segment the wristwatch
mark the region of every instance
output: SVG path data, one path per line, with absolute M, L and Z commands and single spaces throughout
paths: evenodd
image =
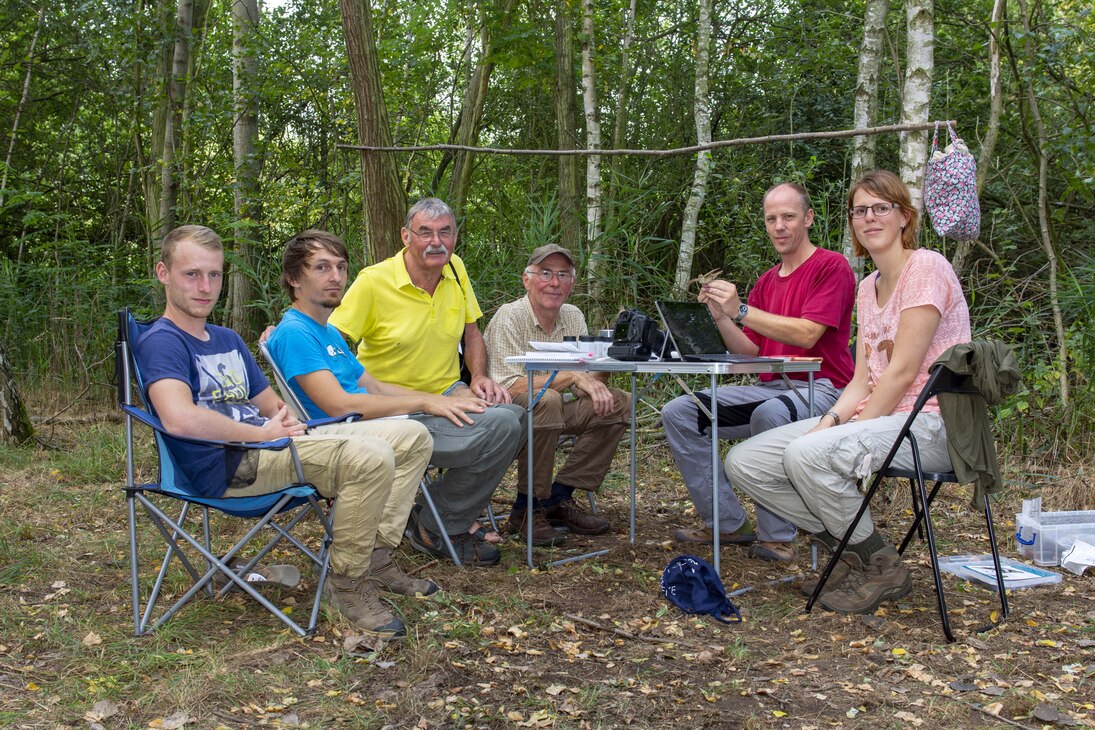
M 748 313 L 749 309 L 748 305 L 744 303 L 740 304 L 737 316 L 733 320 L 733 324 L 740 324 L 745 317 Z

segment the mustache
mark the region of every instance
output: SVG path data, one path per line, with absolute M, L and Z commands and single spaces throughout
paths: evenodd
M 448 253 L 448 249 L 442 245 L 437 246 L 428 246 L 425 250 L 425 254 L 437 254 Z

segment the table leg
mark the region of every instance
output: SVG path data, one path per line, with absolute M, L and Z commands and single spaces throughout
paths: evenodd
M 711 450 L 712 472 L 712 500 L 713 566 L 716 574 L 721 576 L 720 565 L 720 527 L 719 506 L 717 490 L 718 480 L 717 476 L 719 467 L 718 450 L 718 406 L 716 389 L 717 385 L 717 374 L 711 373 Z
M 630 437 L 630 501 L 629 534 L 630 543 L 635 544 L 636 524 L 636 481 L 637 477 L 636 462 L 636 431 L 637 413 L 636 406 L 637 396 L 636 375 L 631 373 Z
M 533 397 L 534 371 L 529 370 L 527 374 L 528 390 L 526 446 L 527 458 L 527 493 L 526 516 L 526 551 L 527 563 L 530 569 L 534 567 L 533 558 L 533 509 L 534 489 L 533 478 L 534 474 L 533 431 L 533 412 L 535 405 Z

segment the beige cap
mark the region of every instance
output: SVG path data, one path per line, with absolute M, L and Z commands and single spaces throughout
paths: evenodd
M 563 255 L 570 263 L 573 267 L 575 264 L 572 254 L 565 248 L 556 244 L 548 244 L 537 248 L 531 253 L 528 262 L 528 266 L 540 264 L 545 259 L 551 255 L 556 254 Z

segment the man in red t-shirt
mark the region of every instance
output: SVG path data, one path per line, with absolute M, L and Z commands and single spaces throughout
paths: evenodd
M 808 236 L 814 217 L 807 191 L 798 183 L 783 183 L 770 188 L 763 197 L 765 227 L 781 262 L 760 276 L 743 304 L 735 284 L 721 279 L 701 286 L 699 301 L 707 304 L 730 353 L 765 356 L 805 356 L 822 358 L 821 370 L 815 374 L 813 413 L 820 414 L 831 408 L 855 370 L 849 347 L 851 314 L 855 297 L 855 279 L 849 264 L 841 254 L 814 246 Z M 683 395 L 667 403 L 661 412 L 670 449 L 705 527 L 675 531 L 677 541 L 705 543 L 713 540 L 712 489 L 719 495 L 720 542 L 749 545 L 748 556 L 764 560 L 787 561 L 794 558 L 795 526 L 758 505 L 755 530 L 722 469 L 711 475 L 710 420 L 691 396 Z M 718 436 L 725 439 L 742 439 L 810 415 L 805 386 L 793 391 L 777 374 L 762 374 L 754 385 L 718 387 Z M 695 394 L 709 411 L 711 392 L 706 389 Z M 791 375 L 792 379 L 806 380 L 806 374 Z

